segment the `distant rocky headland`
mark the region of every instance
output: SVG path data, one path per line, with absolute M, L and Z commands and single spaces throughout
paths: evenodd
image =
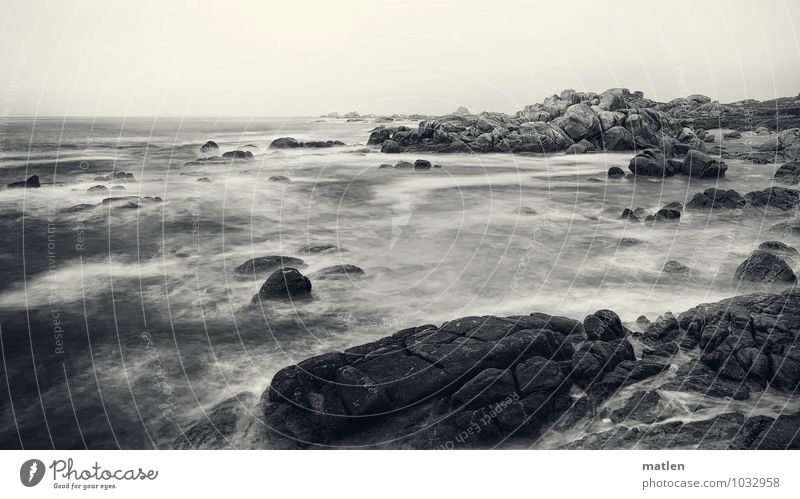
M 643 93 L 622 88 L 613 88 L 600 93 L 565 90 L 559 94 L 548 97 L 541 103 L 529 105 L 513 115 L 494 112 L 470 113 L 465 107 L 450 115 L 420 121 L 418 127 L 382 125 L 372 130 L 367 145 L 379 145 L 383 153 L 418 152 L 435 152 L 484 153 L 488 152 L 541 153 L 564 151 L 579 153 L 595 150 L 622 151 L 654 148 L 671 151 L 674 145 L 680 150 L 694 149 L 705 152 L 705 131 L 709 129 L 731 129 L 739 132 L 752 131 L 773 137 L 760 146 L 759 151 L 765 153 L 779 153 L 791 159 L 800 157 L 800 142 L 798 138 L 800 123 L 800 97 L 788 97 L 765 101 L 746 100 L 724 105 L 704 95 L 694 95 L 665 102 L 658 102 L 645 98 Z

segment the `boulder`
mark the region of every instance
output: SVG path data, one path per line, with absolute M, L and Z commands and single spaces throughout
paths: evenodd
M 690 269 L 686 266 L 676 261 L 672 260 L 665 263 L 661 271 L 668 274 L 685 274 L 689 273 Z
M 419 159 L 414 162 L 413 166 L 415 170 L 430 170 L 432 166 L 430 162 L 426 160 L 420 159 Z
M 196 182 L 206 183 L 210 183 L 213 181 L 207 177 L 202 177 L 197 179 L 196 178 Z
M 698 178 L 716 178 L 723 177 L 728 166 L 722 161 L 712 158 L 706 154 L 696 150 L 690 150 L 687 154 L 682 164 L 681 173 Z
M 800 161 L 792 161 L 782 164 L 776 171 L 774 175 L 774 179 L 780 182 L 788 184 L 796 184 L 800 183 Z
M 604 149 L 608 151 L 618 151 L 633 150 L 635 147 L 635 141 L 633 136 L 629 130 L 622 126 L 614 126 L 602 132 L 600 139 Z
M 241 150 L 236 150 L 232 151 L 228 151 L 222 154 L 222 158 L 229 159 L 250 160 L 254 159 L 253 153 L 251 151 Z
M 273 176 L 269 177 L 268 181 L 273 182 L 288 182 L 292 181 L 287 177 L 282 175 L 275 175 L 277 176 Z
M 764 241 L 759 245 L 759 249 L 771 252 L 778 254 L 789 255 L 798 255 L 798 250 L 782 242 L 778 241 Z
M 312 287 L 310 279 L 304 276 L 296 269 L 288 267 L 284 267 L 273 272 L 262 285 L 258 293 L 253 298 L 252 302 L 257 303 L 261 300 L 291 300 L 302 299 L 310 297 Z
M 790 159 L 800 159 L 800 128 L 792 128 L 780 132 L 772 136 L 759 146 L 759 152 L 770 152 L 779 153 Z
M 635 175 L 640 176 L 651 176 L 660 177 L 671 176 L 675 173 L 668 164 L 662 151 L 658 149 L 645 149 L 637 154 L 630 160 L 629 167 L 630 171 Z
M 208 154 L 215 155 L 219 154 L 219 147 L 216 142 L 210 140 L 201 146 L 200 152 Z
M 742 136 L 741 132 L 734 130 L 723 132 L 722 137 L 726 139 L 738 139 L 742 138 Z
M 398 143 L 392 140 L 387 140 L 382 143 L 381 152 L 388 154 L 399 153 L 401 152 L 400 147 Z
M 307 245 L 300 247 L 298 250 L 299 253 L 314 254 L 340 249 L 336 245 L 328 243 L 322 243 L 324 244 Z
M 346 264 L 342 264 L 323 268 L 312 275 L 313 278 L 318 280 L 333 279 L 359 277 L 365 274 L 364 270 L 354 265 Z
M 369 137 L 367 141 L 367 145 L 378 145 L 382 144 L 391 138 L 392 131 L 382 126 L 375 129 L 371 132 Z
M 738 266 L 734 274 L 735 282 L 749 282 L 763 284 L 794 284 L 797 280 L 795 274 L 783 258 L 772 252 L 760 249 L 752 252 L 750 256 Z
M 238 266 L 234 270 L 234 274 L 238 276 L 253 277 L 257 277 L 263 274 L 271 273 L 282 267 L 301 267 L 305 265 L 302 259 L 286 256 L 274 255 L 270 255 L 251 259 Z
M 289 149 L 296 148 L 300 147 L 300 143 L 295 139 L 291 137 L 284 137 L 275 139 L 271 142 L 268 148 L 271 149 Z
M 782 187 L 772 187 L 757 191 L 750 192 L 745 195 L 746 202 L 755 207 L 768 207 L 784 211 L 790 211 L 800 205 L 800 191 L 795 190 Z
M 746 199 L 734 190 L 727 190 L 714 188 L 710 188 L 701 193 L 697 193 L 686 205 L 686 208 L 690 210 L 734 209 L 745 207 Z
M 600 133 L 600 122 L 598 116 L 594 113 L 589 105 L 585 103 L 578 103 L 568 107 L 562 116 L 553 120 L 553 124 L 560 127 L 565 132 L 575 141 L 594 137 Z
M 609 178 L 622 178 L 625 176 L 625 172 L 621 168 L 614 166 L 615 167 L 610 167 L 607 174 Z

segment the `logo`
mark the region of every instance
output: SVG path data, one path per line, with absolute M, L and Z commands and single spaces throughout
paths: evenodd
M 20 479 L 23 485 L 27 487 L 33 487 L 40 483 L 44 476 L 45 470 L 45 466 L 43 462 L 37 459 L 30 459 L 23 463 L 20 469 Z

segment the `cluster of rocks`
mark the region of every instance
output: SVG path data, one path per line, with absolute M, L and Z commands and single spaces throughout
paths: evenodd
M 728 166 L 722 161 L 712 157 L 699 150 L 691 150 L 687 151 L 683 160 L 673 159 L 661 149 L 650 148 L 639 152 L 630 160 L 629 169 L 635 176 L 669 177 L 677 174 L 681 174 L 697 178 L 720 178 L 724 176 Z M 611 169 L 608 176 L 612 174 Z
M 429 170 L 432 168 L 441 168 L 441 166 L 437 164 L 432 164 L 430 161 L 422 159 L 418 159 L 413 163 L 406 161 L 399 161 L 393 165 L 386 163 L 382 164 L 377 168 L 382 169 L 414 170 Z
M 122 171 L 117 172 L 113 172 L 107 175 L 94 177 L 94 181 L 105 182 L 121 182 L 126 183 L 135 181 L 134 174 Z
M 318 141 L 313 141 L 301 142 L 291 137 L 284 137 L 273 140 L 269 145 L 269 149 L 283 149 L 306 148 L 326 148 L 339 146 L 343 146 L 346 144 L 338 140 Z
M 101 202 L 95 204 L 83 203 L 61 210 L 66 213 L 70 213 L 81 212 L 104 206 L 110 207 L 116 209 L 123 210 L 136 209 L 140 208 L 142 204 L 154 204 L 163 202 L 162 197 L 140 196 L 123 196 L 117 197 L 104 198 Z
M 800 348 L 796 341 L 800 319 L 800 291 L 791 290 L 778 294 L 753 294 L 698 306 L 676 316 L 668 313 L 651 323 L 642 317 L 643 332 L 632 333 L 612 310 L 600 310 L 581 321 L 539 313 L 506 317 L 465 317 L 441 324 L 411 327 L 374 342 L 310 358 L 279 371 L 261 397 L 246 393 L 225 402 L 174 442 L 180 448 L 223 448 L 234 430 L 254 447 L 298 448 L 361 445 L 389 448 L 487 448 L 502 445 L 529 445 L 550 430 L 564 433 L 606 417 L 615 424 L 610 430 L 593 433 L 565 445 L 570 448 L 717 448 L 772 449 L 800 448 L 797 430 L 800 415 L 746 417 L 735 412 L 704 418 L 692 404 L 683 408 L 690 423 L 670 421 L 674 414 L 664 410 L 670 392 L 689 392 L 714 400 L 748 400 L 766 389 L 791 396 L 800 386 Z M 636 388 L 629 397 L 619 390 L 634 384 Z M 610 409 L 606 402 L 615 397 L 623 399 Z M 721 428 L 712 432 L 708 429 L 719 423 Z
M 735 190 L 729 189 L 708 188 L 701 193 L 696 193 L 686 205 L 686 210 L 722 210 L 739 209 L 749 206 L 755 208 L 769 208 L 783 212 L 789 212 L 800 206 L 800 191 L 793 189 L 775 186 L 747 193 L 743 196 Z
M 653 214 L 648 213 L 643 207 L 629 208 L 625 208 L 621 214 L 620 219 L 628 220 L 634 222 L 646 222 L 650 223 L 663 222 L 676 222 L 681 218 L 681 214 L 683 207 L 679 202 L 671 202 L 658 210 Z

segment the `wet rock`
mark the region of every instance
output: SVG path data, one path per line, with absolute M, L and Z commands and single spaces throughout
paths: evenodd
M 288 177 L 281 175 L 275 175 L 277 176 L 273 176 L 269 177 L 268 181 L 273 182 L 291 182 L 291 181 Z
M 109 190 L 106 186 L 102 185 L 96 185 L 92 187 L 90 187 L 87 191 L 87 193 L 96 193 L 100 192 L 101 193 L 108 192 Z
M 243 150 L 236 150 L 232 151 L 228 151 L 222 154 L 222 158 L 229 159 L 250 160 L 254 159 L 253 153 L 249 151 Z
M 628 399 L 623 407 L 614 411 L 610 415 L 611 421 L 615 423 L 630 423 L 634 422 L 643 423 L 653 423 L 664 418 L 663 413 L 664 406 L 666 405 L 664 399 L 655 391 L 640 391 L 635 393 Z
M 318 280 L 333 279 L 337 279 L 341 278 L 343 279 L 363 276 L 365 274 L 364 270 L 354 265 L 346 264 L 342 264 L 323 268 L 312 275 L 313 278 Z
M 268 147 L 270 149 L 289 149 L 296 148 L 300 147 L 300 143 L 295 139 L 291 137 L 284 137 L 273 140 Z
M 257 295 L 254 296 L 252 302 L 257 303 L 261 300 L 294 300 L 308 298 L 311 292 L 312 286 L 310 279 L 304 276 L 296 269 L 288 267 L 284 267 L 273 272 L 262 285 Z
M 371 131 L 370 135 L 367 141 L 367 145 L 378 145 L 382 144 L 391 138 L 392 131 L 382 126 Z
M 383 142 L 381 149 L 381 153 L 389 154 L 396 153 L 401 153 L 400 146 L 397 142 L 391 140 L 387 140 Z
M 134 174 L 122 171 L 117 172 L 113 172 L 107 175 L 103 176 L 98 176 L 94 178 L 95 181 L 116 182 L 131 182 L 135 181 Z
M 702 152 L 696 150 L 692 150 L 687 153 L 682 164 L 681 173 L 698 178 L 718 178 L 723 177 L 727 169 L 727 165 L 723 162 L 713 158 Z
M 800 161 L 793 161 L 781 165 L 776 171 L 774 175 L 774 179 L 780 182 L 788 184 L 796 184 L 800 183 Z
M 772 252 L 759 249 L 752 252 L 750 256 L 737 267 L 734 276 L 735 282 L 739 282 L 743 281 L 747 282 L 767 284 L 792 284 L 796 282 L 796 276 L 784 259 Z
M 234 270 L 235 275 L 247 277 L 257 277 L 263 274 L 271 273 L 282 267 L 301 267 L 305 265 L 302 259 L 287 256 L 273 255 L 254 258 L 249 260 L 236 267 Z
M 415 170 L 430 170 L 432 166 L 430 162 L 426 160 L 419 159 L 414 162 L 413 166 Z
M 648 216 L 646 210 L 640 207 L 636 207 L 635 209 L 625 208 L 621 214 L 620 218 L 630 220 L 635 222 L 639 222 L 643 220 Z
M 795 190 L 782 187 L 771 187 L 763 190 L 750 192 L 745 195 L 746 202 L 755 207 L 769 207 L 784 211 L 789 211 L 800 205 L 800 191 Z
M 209 154 L 213 155 L 217 155 L 219 152 L 219 147 L 216 142 L 210 140 L 201 146 L 200 152 Z
M 742 138 L 742 136 L 741 132 L 734 130 L 723 132 L 722 137 L 726 139 L 738 139 Z
M 689 273 L 690 269 L 686 266 L 676 261 L 672 260 L 665 263 L 663 267 L 662 272 L 670 274 L 685 274 Z
M 668 165 L 664 154 L 659 149 L 645 149 L 639 153 L 630 160 L 629 167 L 630 171 L 635 175 L 640 176 L 651 176 L 660 177 L 671 176 L 675 174 Z
M 605 150 L 610 151 L 622 151 L 633 150 L 635 147 L 635 141 L 634 137 L 629 130 L 622 126 L 613 126 L 602 133 L 600 139 Z
M 612 167 L 608 169 L 608 174 L 607 174 L 609 178 L 623 178 L 625 175 L 625 173 L 621 168 L 617 167 Z
M 394 169 L 402 169 L 409 170 L 414 168 L 413 164 L 407 161 L 400 161 L 394 165 Z
M 766 241 L 759 244 L 759 249 L 767 251 L 781 255 L 798 255 L 798 250 L 782 242 L 778 241 Z
M 686 208 L 692 210 L 732 209 L 743 208 L 746 203 L 746 199 L 734 190 L 727 190 L 714 188 L 710 188 L 701 193 L 697 193 L 686 205 Z
M 603 309 L 587 316 L 584 320 L 584 329 L 589 340 L 595 340 L 610 341 L 623 338 L 631 332 L 622 325 L 620 318 L 616 313 L 610 310 Z
M 378 169 L 389 169 L 393 168 L 393 165 L 385 163 L 380 165 L 379 165 Z
M 578 103 L 568 107 L 563 115 L 555 119 L 552 123 L 558 126 L 574 140 L 577 141 L 588 138 L 592 138 L 600 133 L 600 122 L 598 116 L 594 113 L 589 105 L 585 103 Z
M 195 180 L 198 182 L 205 183 L 209 183 L 213 182 L 207 177 L 202 177 Z
M 298 252 L 302 253 L 313 254 L 336 250 L 339 248 L 336 245 L 328 243 L 322 243 L 324 244 L 306 245 L 298 249 Z
M 681 211 L 677 209 L 673 208 L 665 208 L 660 209 L 653 215 L 646 217 L 645 220 L 647 222 L 674 222 L 679 221 L 681 215 Z
M 258 403 L 258 398 L 253 392 L 243 392 L 216 405 L 210 410 L 205 418 L 195 422 L 180 436 L 173 441 L 173 448 L 182 450 L 199 449 L 214 449 L 235 448 L 234 437 L 243 430 L 245 425 L 250 421 L 253 407 Z

